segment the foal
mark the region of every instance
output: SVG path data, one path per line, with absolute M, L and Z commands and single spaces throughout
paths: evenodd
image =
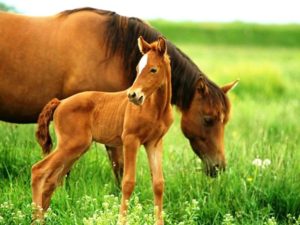
M 163 225 L 162 213 L 164 182 L 162 167 L 162 139 L 169 128 L 173 120 L 171 102 L 171 71 L 169 57 L 166 52 L 166 42 L 162 37 L 149 45 L 141 36 L 138 40 L 139 49 L 143 55 L 137 67 L 137 78 L 131 87 L 126 91 L 114 93 L 92 92 L 93 91 L 79 93 L 63 100 L 53 99 L 45 106 L 38 119 L 38 125 L 37 138 L 45 153 L 49 152 L 52 144 L 51 138 L 49 134 L 49 124 L 52 117 L 54 121 L 57 144 L 56 150 L 32 167 L 32 188 L 33 202 L 36 207 L 34 214 L 34 219 L 43 219 L 43 214 L 49 207 L 52 194 L 57 186 L 76 160 L 80 158 L 88 149 L 92 141 L 100 142 L 106 145 L 116 147 L 123 146 L 124 158 L 124 176 L 122 184 L 122 197 L 120 209 L 120 221 L 124 224 L 127 208 L 127 202 L 132 194 L 135 184 L 137 150 L 143 144 L 146 149 L 151 172 L 154 195 L 154 204 L 158 208 L 156 212 L 157 224 Z

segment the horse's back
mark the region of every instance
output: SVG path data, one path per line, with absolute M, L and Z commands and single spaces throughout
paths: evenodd
M 32 115 L 31 110 L 37 111 L 36 106 L 38 104 L 40 110 L 42 106 L 41 102 L 45 103 L 45 95 L 50 96 L 47 100 L 53 97 L 59 97 L 55 87 L 59 84 L 60 80 L 58 78 L 57 71 L 49 72 L 50 66 L 46 69 L 44 65 L 47 63 L 52 64 L 46 57 L 47 54 L 52 54 L 52 52 L 47 52 L 49 45 L 46 40 L 46 32 L 42 32 L 51 19 L 43 18 L 32 18 L 14 14 L 0 13 L 0 27 L 1 31 L 0 40 L 0 113 L 0 119 L 10 121 L 14 121 L 18 122 L 24 120 L 31 119 Z M 46 72 L 52 75 L 54 79 L 50 77 L 44 76 Z M 33 116 L 36 118 L 38 113 Z
M 1 13 L 0 16 L 0 90 L 0 120 L 4 120 L 14 122 L 35 122 L 38 115 L 43 106 L 52 98 L 56 97 L 60 99 L 82 91 L 91 90 L 114 91 L 124 88 L 128 85 L 114 75 L 108 76 L 107 68 L 116 68 L 109 71 L 113 74 L 118 74 L 122 70 L 118 59 L 114 58 L 107 61 L 106 51 L 104 39 L 105 35 L 105 28 L 104 24 L 106 17 L 96 13 L 87 11 L 83 11 L 67 15 L 60 14 L 49 17 L 32 17 L 8 13 Z M 107 64 L 115 64 L 115 67 L 111 66 Z

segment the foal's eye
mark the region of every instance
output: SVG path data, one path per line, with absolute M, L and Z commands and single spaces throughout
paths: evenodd
M 209 127 L 214 125 L 214 118 L 210 116 L 204 116 L 203 121 L 204 126 Z
M 155 73 L 157 72 L 157 68 L 154 67 L 150 69 L 150 72 L 154 74 Z

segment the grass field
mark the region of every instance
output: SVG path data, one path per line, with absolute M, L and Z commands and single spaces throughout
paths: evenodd
M 212 24 L 169 24 L 164 21 L 153 21 L 154 26 L 162 30 L 164 34 L 190 56 L 209 77 L 220 85 L 239 78 L 241 83 L 229 94 L 232 104 L 232 117 L 226 128 L 226 153 L 228 164 L 227 171 L 216 179 L 207 178 L 201 171 L 201 162 L 193 153 L 186 139 L 184 139 L 179 126 L 180 115 L 174 108 L 176 119 L 165 139 L 164 158 L 165 192 L 164 199 L 165 221 L 169 225 L 220 224 L 262 225 L 267 224 L 300 224 L 300 108 L 300 57 L 299 26 L 259 26 L 243 24 L 230 25 Z M 104 148 L 98 144 L 94 144 L 89 152 L 74 166 L 68 183 L 57 190 L 53 198 L 51 208 L 48 214 L 48 224 L 96 224 L 101 225 L 116 224 L 120 197 L 120 192 L 114 181 L 113 175 Z M 40 149 L 35 141 L 34 134 L 35 126 L 8 124 L 0 122 L 0 224 L 30 224 L 31 202 L 30 175 L 31 166 L 41 158 Z M 130 204 L 129 225 L 153 224 L 152 211 L 152 193 L 146 153 L 141 149 L 138 160 L 137 184 Z M 201 36 L 203 26 L 214 30 L 206 35 L 213 33 L 218 39 L 214 40 L 209 36 L 198 41 L 195 37 Z M 255 158 L 271 164 L 263 166 L 253 165 Z M 239 35 L 248 41 L 235 41 Z M 193 38 L 186 32 L 188 26 L 192 32 Z M 250 37 L 244 34 L 251 29 Z

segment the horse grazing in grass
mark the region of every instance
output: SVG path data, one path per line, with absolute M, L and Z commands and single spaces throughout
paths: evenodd
M 136 162 L 136 154 L 140 145 L 144 145 L 146 149 L 151 171 L 154 195 L 154 203 L 158 208 L 156 216 L 158 224 L 163 224 L 162 211 L 164 183 L 162 168 L 162 139 L 173 121 L 171 99 L 171 70 L 169 57 L 166 52 L 166 41 L 161 37 L 156 42 L 149 44 L 140 37 L 138 42 L 140 51 L 143 55 L 137 67 L 137 78 L 131 87 L 126 91 L 114 93 L 96 92 L 90 91 L 77 94 L 61 101 L 54 99 L 45 106 L 38 119 L 38 126 L 37 137 L 45 152 L 49 151 L 48 147 L 51 142 L 49 131 L 49 123 L 53 115 L 55 130 L 58 141 L 56 150 L 32 167 L 32 183 L 33 201 L 37 207 L 42 207 L 41 211 L 37 209 L 35 218 L 43 219 L 43 212 L 48 209 L 52 193 L 59 182 L 70 169 L 74 162 L 80 158 L 88 149 L 93 140 L 114 147 L 123 147 L 124 155 L 124 174 L 122 186 L 122 197 L 120 211 L 121 220 L 125 223 L 125 217 L 128 201 L 135 185 Z
M 0 120 L 21 123 L 31 123 L 36 122 L 39 114 L 45 104 L 53 98 L 62 99 L 82 91 L 119 91 L 124 90 L 132 84 L 136 76 L 135 68 L 141 55 L 137 47 L 137 39 L 141 34 L 147 42 L 151 42 L 157 39 L 160 33 L 139 19 L 121 16 L 113 12 L 88 8 L 69 10 L 50 17 L 31 17 L 8 13 L 0 12 Z M 189 140 L 194 151 L 204 162 L 205 170 L 208 175 L 215 176 L 218 169 L 225 169 L 224 128 L 229 118 L 230 108 L 230 103 L 226 94 L 237 82 L 231 83 L 220 88 L 205 76 L 203 72 L 182 52 L 171 43 L 167 41 L 168 53 L 171 59 L 172 77 L 172 104 L 177 106 L 182 113 L 181 122 L 182 131 Z M 106 146 L 111 160 L 116 177 L 120 180 L 123 168 L 122 150 L 117 147 Z

